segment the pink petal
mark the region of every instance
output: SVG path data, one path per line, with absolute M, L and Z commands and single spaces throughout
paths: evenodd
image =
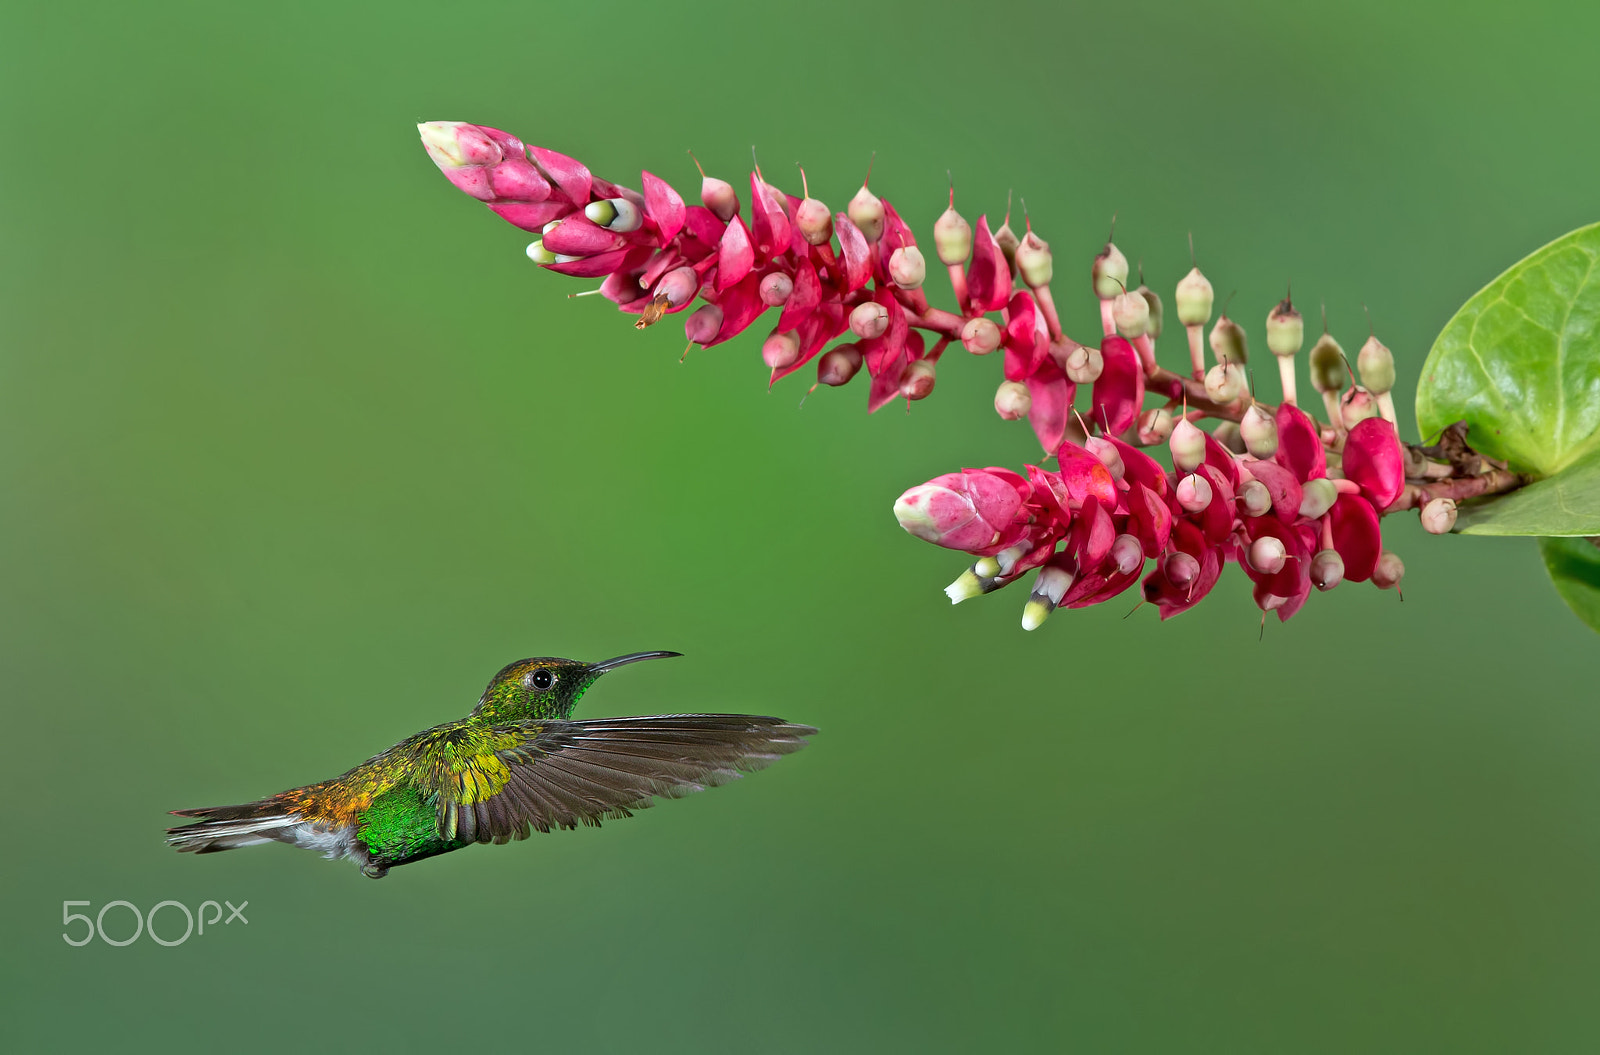
M 749 232 L 740 216 L 736 214 L 727 225 L 720 239 L 718 269 L 716 284 L 719 290 L 735 285 L 745 279 L 754 265 L 755 256 Z
M 1210 482 L 1213 493 L 1212 501 L 1199 515 L 1198 520 L 1208 544 L 1214 547 L 1224 544 L 1232 533 L 1236 517 L 1235 491 L 1226 474 L 1208 461 L 1199 467 L 1199 473 Z
M 791 229 L 788 217 L 774 197 L 775 189 L 764 183 L 753 171 L 750 178 L 752 197 L 752 237 L 758 253 L 765 259 L 784 253 L 789 249 L 791 240 Z
M 1278 516 L 1290 522 L 1296 517 L 1303 498 L 1303 491 L 1300 483 L 1293 472 L 1274 461 L 1250 461 L 1244 466 L 1252 477 L 1266 486 L 1271 497 L 1272 505 Z
M 1083 567 L 1096 568 L 1105 560 L 1117 535 L 1117 531 L 1112 519 L 1098 498 L 1090 496 L 1084 502 L 1078 518 L 1074 523 L 1068 545 Z
M 835 302 L 827 302 L 820 305 L 796 330 L 801 342 L 801 356 L 787 367 L 772 372 L 769 385 L 806 365 L 818 354 L 829 341 L 843 333 L 847 326 L 847 314 L 842 306 Z
M 981 215 L 974 236 L 972 254 L 968 269 L 967 280 L 970 300 L 973 308 L 980 312 L 996 311 L 1007 304 L 1012 284 L 1009 266 L 987 224 L 986 215 Z
M 1333 547 L 1344 561 L 1344 579 L 1361 582 L 1370 579 L 1382 553 L 1382 537 L 1377 513 L 1369 502 L 1353 494 L 1340 494 L 1329 512 Z
M 575 207 L 566 201 L 548 200 L 539 203 L 516 202 L 492 202 L 487 206 L 503 219 L 518 227 L 531 232 L 542 232 L 543 227 L 553 220 L 562 218 L 575 211 Z
M 1168 492 L 1169 482 L 1166 471 L 1160 464 L 1141 449 L 1109 435 L 1108 440 L 1115 446 L 1124 464 L 1124 478 L 1129 484 L 1138 483 L 1150 489 L 1159 497 L 1165 497 Z
M 584 257 L 571 261 L 542 265 L 551 271 L 573 277 L 599 277 L 611 274 L 624 264 L 633 251 L 625 248 Z
M 1230 486 L 1230 490 L 1236 490 L 1240 482 L 1240 475 L 1237 460 L 1231 452 L 1209 432 L 1203 432 L 1205 448 L 1204 461 L 1222 472 Z
M 526 148 L 545 176 L 558 187 L 564 196 L 579 206 L 588 204 L 593 177 L 585 165 L 569 156 L 547 149 L 531 145 Z
M 1041 369 L 1025 380 L 1031 396 L 1029 420 L 1042 447 L 1048 452 L 1061 444 L 1075 395 L 1075 386 L 1053 362 L 1046 360 Z
M 784 303 L 776 330 L 786 332 L 794 328 L 810 315 L 821 299 L 821 285 L 815 268 L 808 258 L 802 258 L 793 274 L 793 288 L 788 298 Z
M 1360 421 L 1348 434 L 1343 452 L 1343 469 L 1345 477 L 1359 485 L 1367 499 L 1381 512 L 1398 499 L 1405 487 L 1405 460 L 1394 425 L 1381 417 Z M 1354 578 L 1348 574 L 1348 560 L 1346 578 Z
M 648 171 L 643 171 L 642 176 L 646 216 L 658 227 L 661 242 L 668 242 L 683 229 L 686 219 L 686 209 L 684 201 L 674 188 Z
M 1173 530 L 1173 518 L 1168 505 L 1150 489 L 1141 484 L 1135 483 L 1129 493 L 1128 502 L 1130 509 L 1126 530 L 1140 540 L 1147 558 L 1154 558 L 1165 549 Z
M 1059 443 L 1056 453 L 1060 467 L 1059 474 L 1075 506 L 1080 506 L 1092 497 L 1107 507 L 1114 507 L 1118 498 L 1118 490 L 1109 469 L 1092 452 L 1069 441 Z
M 690 237 L 708 246 L 719 246 L 726 225 L 710 210 L 702 206 L 688 206 L 685 212 L 685 227 Z
M 540 203 L 550 197 L 551 187 L 533 164 L 521 156 L 509 157 L 490 170 L 490 184 L 497 198 Z
M 624 237 L 594 223 L 580 213 L 563 219 L 556 227 L 544 235 L 543 242 L 546 249 L 557 254 L 587 256 L 623 248 L 628 243 Z
M 708 343 L 707 347 L 722 343 L 746 329 L 766 310 L 767 306 L 759 296 L 759 276 L 749 273 L 735 286 L 719 293 L 716 303 L 724 313 L 723 321 L 715 339 Z
M 844 259 L 844 281 L 846 294 L 852 293 L 865 286 L 872 273 L 871 248 L 860 231 L 844 212 L 834 216 L 835 231 Z
M 1032 294 L 1027 291 L 1018 291 L 1009 301 L 1008 318 L 1003 337 L 1005 352 L 1004 368 L 1006 380 L 1023 380 L 1031 376 L 1048 356 L 1048 346 L 1039 342 L 1036 324 L 1037 307 Z
M 1143 570 L 1142 566 L 1126 573 L 1113 570 L 1109 575 L 1099 571 L 1078 577 L 1064 596 L 1060 607 L 1076 609 L 1102 603 L 1122 593 L 1138 580 Z
M 1092 399 L 1093 417 L 1113 435 L 1121 434 L 1136 423 L 1144 402 L 1144 375 L 1137 353 L 1126 339 L 1115 335 L 1104 337 L 1101 348 L 1103 367 L 1101 375 L 1094 384 Z
M 1280 443 L 1275 458 L 1279 463 L 1292 471 L 1300 482 L 1326 476 L 1326 457 L 1317 425 L 1294 404 L 1282 403 L 1275 414 Z

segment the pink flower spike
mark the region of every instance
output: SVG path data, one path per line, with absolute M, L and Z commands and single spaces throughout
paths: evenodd
M 754 265 L 755 256 L 749 232 L 740 216 L 735 214 L 723 231 L 719 245 L 719 258 L 716 282 L 717 289 L 721 290 L 735 285 L 745 279 Z
M 1362 498 L 1341 493 L 1328 514 L 1334 548 L 1344 562 L 1344 579 L 1360 582 L 1370 579 L 1382 554 L 1383 547 L 1378 515 L 1369 502 Z
M 548 149 L 529 145 L 527 150 L 544 175 L 571 201 L 581 207 L 589 202 L 593 176 L 585 165 L 568 156 Z
M 974 236 L 972 254 L 968 265 L 967 284 L 971 307 L 978 312 L 985 313 L 998 310 L 1007 304 L 1012 286 L 1011 274 L 1005 257 L 987 224 L 986 215 L 981 215 Z
M 1101 375 L 1094 384 L 1092 399 L 1093 418 L 1104 425 L 1110 434 L 1119 435 L 1135 424 L 1144 401 L 1144 375 L 1137 354 L 1127 340 L 1115 335 L 1104 337 L 1101 348 L 1103 364 Z
M 906 491 L 894 504 L 895 517 L 907 532 L 937 545 L 981 555 L 992 555 L 1003 542 L 1023 512 L 1022 503 L 1010 480 L 979 470 L 965 470 L 958 473 L 949 473 Z
M 1077 388 L 1048 357 L 1036 372 L 1025 380 L 1031 397 L 1029 420 L 1043 449 L 1049 452 L 1061 444 Z
M 872 249 L 859 229 L 843 211 L 834 216 L 835 231 L 844 259 L 845 294 L 852 293 L 864 287 L 872 276 Z
M 1343 470 L 1347 479 L 1359 485 L 1363 493 L 1380 513 L 1396 501 L 1405 488 L 1404 458 L 1394 425 L 1380 416 L 1361 420 L 1347 435 L 1343 455 Z M 1350 573 L 1348 557 L 1346 578 L 1363 581 Z
M 1280 444 L 1274 457 L 1279 463 L 1293 472 L 1299 482 L 1326 476 L 1326 459 L 1317 424 L 1295 404 L 1282 403 L 1275 414 Z
M 646 216 L 658 227 L 660 242 L 665 243 L 671 241 L 684 227 L 686 220 L 686 207 L 684 201 L 674 188 L 648 171 L 641 172 Z

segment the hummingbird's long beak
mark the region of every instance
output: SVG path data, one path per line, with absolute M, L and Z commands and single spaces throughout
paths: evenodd
M 627 664 L 645 660 L 663 658 L 678 657 L 683 654 L 669 651 L 651 651 L 627 654 L 594 664 L 589 665 L 588 669 L 590 673 L 599 674 Z

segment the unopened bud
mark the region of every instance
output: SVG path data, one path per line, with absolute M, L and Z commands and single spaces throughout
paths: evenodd
M 800 339 L 793 331 L 781 333 L 773 332 L 764 342 L 762 348 L 762 357 L 767 366 L 775 370 L 785 368 L 791 365 L 800 357 Z
M 1374 336 L 1369 337 L 1358 352 L 1357 365 L 1363 385 L 1374 394 L 1381 395 L 1390 391 L 1393 387 L 1395 380 L 1395 369 L 1393 356 L 1390 350 Z
M 1137 426 L 1137 436 L 1141 445 L 1153 446 L 1167 441 L 1173 432 L 1174 420 L 1170 411 L 1163 407 L 1147 409 L 1141 413 Z
M 1238 491 L 1237 498 L 1240 509 L 1247 516 L 1255 517 L 1263 515 L 1270 510 L 1272 502 L 1270 490 L 1259 480 L 1251 479 L 1242 484 Z
M 1176 314 L 1179 320 L 1184 326 L 1200 326 L 1209 321 L 1213 305 L 1214 293 L 1212 285 L 1197 267 L 1193 268 L 1177 285 L 1175 295 Z
M 1006 259 L 1012 275 L 1016 275 L 1017 267 L 1015 259 L 1021 241 L 1011 228 L 1008 219 L 993 234 L 996 242 Z
M 1169 442 L 1169 447 L 1175 468 L 1183 472 L 1193 472 L 1205 460 L 1205 433 L 1186 418 L 1179 418 L 1172 427 Z
M 889 323 L 888 311 L 880 304 L 874 301 L 869 301 L 861 304 L 852 310 L 849 319 L 850 329 L 855 335 L 864 339 L 871 339 L 879 337 L 887 330 Z
M 1213 489 L 1208 480 L 1196 473 L 1190 473 L 1180 480 L 1176 489 L 1176 497 L 1179 504 L 1185 511 L 1192 513 L 1202 513 L 1210 504 L 1213 498 Z
M 1281 540 L 1272 536 L 1262 536 L 1252 543 L 1246 556 L 1251 569 L 1263 574 L 1275 574 L 1281 570 L 1286 563 L 1287 551 Z
M 1420 516 L 1422 527 L 1429 533 L 1438 535 L 1449 533 L 1455 526 L 1458 515 L 1456 502 L 1449 498 L 1440 497 L 1429 500 L 1421 509 Z
M 793 290 L 793 281 L 790 276 L 781 272 L 774 272 L 763 277 L 759 286 L 759 294 L 763 303 L 769 306 L 780 306 L 786 303 Z
M 889 275 L 896 285 L 904 289 L 919 289 L 926 277 L 926 264 L 922 254 L 916 246 L 910 245 L 895 249 L 891 255 L 889 263 Z
M 1238 423 L 1225 420 L 1218 423 L 1212 432 L 1213 438 L 1233 454 L 1243 454 L 1247 452 Z
M 1340 415 L 1346 429 L 1353 429 L 1359 422 L 1379 415 L 1380 411 L 1377 400 L 1369 390 L 1360 385 L 1355 385 L 1343 394 L 1340 401 Z
M 1112 299 L 1112 310 L 1117 329 L 1124 336 L 1131 339 L 1146 335 L 1149 319 L 1149 306 L 1142 295 L 1136 291 L 1124 291 Z
M 847 205 L 847 214 L 849 218 L 861 232 L 868 243 L 876 243 L 880 238 L 884 229 L 885 211 L 881 200 L 870 192 L 864 183 Z
M 1240 367 L 1248 361 L 1248 351 L 1245 331 L 1240 325 L 1224 313 L 1210 332 L 1209 344 L 1218 363 L 1226 362 Z
M 1018 381 L 1005 381 L 1000 384 L 996 392 L 994 403 L 997 414 L 1004 420 L 1013 421 L 1026 417 L 1031 411 L 1031 394 L 1025 383 Z
M 1018 246 L 1015 256 L 1016 267 L 1025 284 L 1034 289 L 1048 285 L 1053 277 L 1053 258 L 1047 243 L 1030 230 L 1025 234 Z
M 1153 339 L 1159 339 L 1162 331 L 1163 313 L 1163 304 L 1158 294 L 1142 283 L 1136 291 L 1146 302 L 1148 319 L 1145 333 Z
M 597 225 L 618 233 L 628 233 L 639 229 L 644 223 L 643 211 L 630 199 L 620 197 L 592 202 L 585 206 L 585 216 Z
M 543 265 L 554 264 L 557 260 L 558 255 L 545 248 L 542 239 L 531 242 L 527 247 L 526 252 L 529 259 L 538 264 Z
M 1256 458 L 1265 460 L 1273 457 L 1277 450 L 1279 443 L 1278 432 L 1274 416 L 1261 410 L 1259 405 L 1252 404 L 1243 415 L 1239 428 L 1247 451 Z
M 1310 564 L 1310 581 L 1321 591 L 1328 591 L 1340 584 L 1344 578 L 1345 568 L 1343 560 L 1335 550 L 1325 548 L 1314 555 Z
M 1318 519 L 1325 515 L 1334 504 L 1338 494 L 1335 484 L 1327 478 L 1315 478 L 1305 482 L 1302 491 L 1302 501 L 1298 511 L 1301 516 L 1310 519 Z
M 805 197 L 795 211 L 795 223 L 807 243 L 814 246 L 822 245 L 830 241 L 834 232 L 832 213 L 824 203 L 817 199 Z
M 997 324 L 986 317 L 980 316 L 968 320 L 963 326 L 960 336 L 963 347 L 972 354 L 985 355 L 997 349 L 1002 341 L 1002 332 Z
M 858 372 L 864 359 L 858 347 L 851 342 L 836 347 L 823 354 L 818 361 L 818 383 L 836 387 L 848 383 Z
M 702 178 L 701 199 L 704 206 L 725 223 L 729 222 L 739 209 L 739 202 L 736 190 L 726 181 L 708 176 Z
M 687 339 L 705 346 L 715 339 L 723 323 L 724 315 L 720 307 L 710 304 L 705 304 L 688 315 L 684 325 Z
M 1064 370 L 1070 380 L 1077 384 L 1087 384 L 1095 382 L 1100 376 L 1103 369 L 1103 356 L 1099 349 L 1087 346 L 1079 346 L 1068 355 Z
M 1232 403 L 1245 393 L 1247 383 L 1243 368 L 1233 361 L 1224 361 L 1214 366 L 1205 374 L 1204 385 L 1208 398 L 1217 403 L 1224 404 Z
M 1102 300 L 1111 300 L 1125 291 L 1129 274 L 1129 267 L 1127 259 L 1113 243 L 1108 242 L 1102 250 L 1094 259 L 1091 271 L 1092 282 L 1095 294 Z
M 1199 561 L 1189 553 L 1176 551 L 1166 557 L 1163 566 L 1167 578 L 1173 585 L 1181 588 L 1192 583 L 1198 578 L 1200 571 Z
M 934 241 L 937 255 L 941 263 L 950 266 L 962 264 L 970 257 L 973 237 L 971 225 L 954 209 L 953 204 L 934 222 Z
M 923 358 L 909 363 L 902 377 L 900 394 L 911 400 L 920 400 L 926 398 L 934 389 L 936 378 L 936 364 Z
M 1297 355 L 1303 344 L 1303 317 L 1293 306 L 1290 299 L 1286 297 L 1269 314 L 1266 321 L 1267 345 L 1273 354 L 1280 357 L 1291 357 Z
M 1381 589 L 1389 589 L 1397 587 L 1404 577 L 1404 565 L 1402 560 L 1394 553 L 1385 550 L 1380 557 L 1371 578 L 1374 585 Z
M 1124 575 L 1133 573 L 1142 566 L 1144 559 L 1143 547 L 1138 538 L 1130 534 L 1121 534 L 1114 539 L 1109 555 L 1119 572 Z
M 691 301 L 699 290 L 700 278 L 694 268 L 686 266 L 674 269 L 662 277 L 657 283 L 652 292 L 656 298 L 665 298 L 667 306 L 677 308 Z
M 1121 480 L 1125 474 L 1125 465 L 1115 444 L 1101 436 L 1086 437 L 1082 445 L 1093 454 L 1107 469 L 1115 480 Z
M 1348 378 L 1343 350 L 1338 341 L 1325 331 L 1311 349 L 1309 356 L 1309 368 L 1313 387 L 1320 393 L 1339 393 Z

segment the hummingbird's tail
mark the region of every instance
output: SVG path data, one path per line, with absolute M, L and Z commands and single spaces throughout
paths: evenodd
M 303 819 L 284 812 L 281 804 L 270 800 L 231 806 L 171 811 L 177 816 L 201 818 L 196 822 L 167 830 L 167 842 L 180 852 L 208 853 L 273 841 L 294 841 L 286 838 L 302 823 Z

